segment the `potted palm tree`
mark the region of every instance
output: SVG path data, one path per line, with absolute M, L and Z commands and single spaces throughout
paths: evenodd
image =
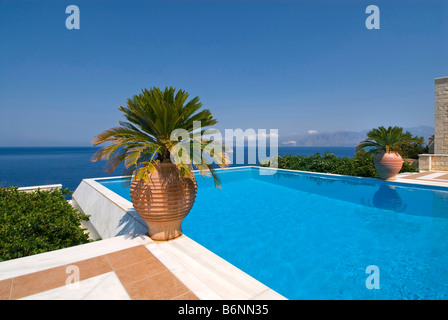
M 368 152 L 376 154 L 374 161 L 374 165 L 379 174 L 380 178 L 384 180 L 396 180 L 396 174 L 401 170 L 403 163 L 403 159 L 399 153 L 404 146 L 409 146 L 414 142 L 423 143 L 423 139 L 417 137 L 413 137 L 410 132 L 403 132 L 403 128 L 395 126 L 393 127 L 389 126 L 387 129 L 383 126 L 373 129 L 367 133 L 367 138 L 358 144 L 357 148 L 371 148 Z
M 189 94 L 185 91 L 168 87 L 163 91 L 158 88 L 143 89 L 141 93 L 127 100 L 126 107 L 119 107 L 127 121 L 119 121 L 120 126 L 109 129 L 96 136 L 92 146 L 108 143 L 94 154 L 91 161 L 107 160 L 106 171 L 113 172 L 118 165 L 124 161 L 125 167 L 124 175 L 129 177 L 131 200 L 136 211 L 147 224 L 149 236 L 155 240 L 169 240 L 182 235 L 181 223 L 192 207 L 196 198 L 197 186 L 193 171 L 195 167 L 204 176 L 212 176 L 216 186 L 221 186 L 213 165 L 210 161 L 203 161 L 202 155 L 208 154 L 221 167 L 228 166 L 229 160 L 225 148 L 205 148 L 211 141 L 202 138 L 203 128 L 214 126 L 217 122 L 208 109 L 201 110 L 202 104 L 197 96 L 187 102 Z M 187 133 L 187 137 L 173 138 L 172 134 L 177 129 Z M 188 161 L 179 161 L 189 153 Z M 196 132 L 198 123 L 202 132 Z M 191 157 L 191 153 L 200 155 Z

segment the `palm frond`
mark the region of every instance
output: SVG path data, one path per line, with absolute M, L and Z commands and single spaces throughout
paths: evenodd
M 372 148 L 368 151 L 371 153 L 375 153 L 379 152 L 384 151 L 388 153 L 394 151 L 400 152 L 403 146 L 411 144 L 414 142 L 419 143 L 423 143 L 422 139 L 417 137 L 413 137 L 411 133 L 407 132 L 403 133 L 403 128 L 395 126 L 396 127 L 389 126 L 387 129 L 383 126 L 373 129 L 367 133 L 367 138 L 358 144 L 357 148 Z
M 171 154 L 177 147 L 185 145 L 185 153 L 189 152 L 192 158 L 190 162 L 185 161 L 176 163 L 181 175 L 190 175 L 195 166 L 201 174 L 212 176 L 216 185 L 219 185 L 219 177 L 215 174 L 213 165 L 204 161 L 203 156 L 208 154 L 220 167 L 225 167 L 230 163 L 226 150 L 217 143 L 213 145 L 214 139 L 203 140 L 202 136 L 208 130 L 209 135 L 214 133 L 208 129 L 203 129 L 215 125 L 217 121 L 208 109 L 201 110 L 202 104 L 197 96 L 187 101 L 190 95 L 185 91 L 176 89 L 172 87 L 166 87 L 163 91 L 158 88 L 143 89 L 140 94 L 134 96 L 126 101 L 126 106 L 118 107 L 127 121 L 119 121 L 120 126 L 106 130 L 95 137 L 93 147 L 105 143 L 109 143 L 94 154 L 91 161 L 108 160 L 106 168 L 109 172 L 114 171 L 118 164 L 124 161 L 126 175 L 132 175 L 136 178 L 141 178 L 147 180 L 159 161 L 169 161 L 171 157 L 179 159 L 183 154 Z M 171 141 L 171 133 L 176 129 L 183 129 L 190 134 L 187 140 L 181 141 Z M 202 129 L 198 132 L 194 132 L 198 121 Z M 198 133 L 201 138 L 197 138 Z

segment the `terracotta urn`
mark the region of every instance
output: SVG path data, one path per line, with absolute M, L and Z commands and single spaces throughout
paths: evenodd
M 374 165 L 379 174 L 381 180 L 385 180 L 389 180 L 388 181 L 396 179 L 396 175 L 401 169 L 403 164 L 403 160 L 401 156 L 396 152 L 390 152 L 388 153 L 384 151 L 375 156 L 374 161 Z
M 136 211 L 143 220 L 147 223 L 149 236 L 154 240 L 170 240 L 182 235 L 181 225 L 183 220 L 187 215 L 193 206 L 196 197 L 197 189 L 196 179 L 192 173 L 190 177 L 181 177 L 175 164 L 169 163 L 159 163 L 151 175 L 149 183 L 145 182 L 144 179 L 134 180 L 131 185 L 131 199 Z

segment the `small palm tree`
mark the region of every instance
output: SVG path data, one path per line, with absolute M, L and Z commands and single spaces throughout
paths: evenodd
M 395 180 L 395 176 L 401 169 L 403 164 L 403 160 L 400 153 L 404 147 L 411 146 L 413 142 L 422 143 L 424 141 L 420 138 L 414 137 L 408 132 L 403 133 L 403 128 L 395 126 L 393 127 L 389 126 L 387 129 L 383 126 L 373 129 L 367 133 L 368 138 L 360 142 L 357 147 L 358 149 L 365 148 L 371 148 L 368 152 L 376 154 L 374 161 L 374 165 L 379 174 L 380 178 L 384 180 Z
M 138 179 L 142 178 L 149 183 L 149 178 L 158 163 L 171 162 L 173 156 L 181 175 L 188 177 L 195 166 L 202 175 L 211 175 L 218 187 L 220 182 L 219 178 L 215 173 L 213 165 L 203 160 L 202 155 L 208 153 L 220 167 L 228 166 L 229 160 L 224 146 L 221 150 L 214 148 L 205 148 L 212 140 L 201 139 L 204 129 L 200 132 L 199 139 L 193 133 L 195 121 L 200 122 L 201 129 L 215 125 L 217 121 L 211 114 L 210 110 L 206 109 L 199 111 L 202 106 L 198 96 L 187 102 L 189 94 L 181 89 L 176 92 L 175 88 L 168 87 L 163 91 L 158 88 L 144 89 L 140 95 L 134 95 L 132 99 L 128 99 L 126 107 L 118 107 L 128 121 L 119 121 L 120 126 L 109 129 L 99 134 L 93 142 L 93 147 L 105 143 L 109 143 L 94 154 L 91 161 L 109 160 L 105 168 L 109 173 L 113 172 L 118 165 L 124 161 L 125 165 L 125 176 L 131 175 Z M 176 129 L 182 129 L 190 134 L 189 139 L 181 141 L 171 141 L 171 134 Z M 178 160 L 184 150 L 189 149 L 191 155 L 200 155 L 200 157 L 192 156 L 189 164 Z M 177 150 L 181 144 L 183 148 L 178 152 L 171 153 L 172 150 Z M 211 135 L 213 131 L 209 129 L 207 133 Z
M 209 137 L 217 131 L 202 129 L 215 125 L 217 121 L 208 109 L 201 110 L 202 104 L 197 97 L 187 101 L 189 93 L 169 87 L 163 91 L 158 88 L 144 89 L 141 94 L 135 95 L 127 101 L 126 107 L 118 107 L 128 121 L 119 121 L 120 126 L 109 129 L 98 135 L 93 143 L 94 147 L 103 143 L 109 143 L 94 154 L 92 161 L 107 160 L 106 171 L 113 172 L 119 163 L 125 162 L 125 176 L 129 176 L 128 182 L 132 179 L 130 194 L 132 202 L 136 211 L 148 225 L 148 232 L 153 240 L 168 240 L 182 235 L 181 223 L 194 204 L 197 190 L 196 180 L 192 172 L 195 167 L 203 175 L 213 177 L 216 186 L 220 187 L 219 178 L 215 172 L 212 161 L 202 158 L 206 154 L 221 167 L 228 166 L 229 160 L 224 146 L 215 140 L 203 138 L 204 134 Z M 179 131 L 184 132 L 179 135 L 173 133 Z
M 367 133 L 368 138 L 362 141 L 358 144 L 357 148 L 371 148 L 368 152 L 375 153 L 384 152 L 388 153 L 392 152 L 396 152 L 400 153 L 402 148 L 405 146 L 411 146 L 413 142 L 420 143 L 424 142 L 422 138 L 413 137 L 411 133 L 407 132 L 403 133 L 403 128 L 395 126 L 393 127 L 389 126 L 387 129 L 383 126 L 373 129 Z

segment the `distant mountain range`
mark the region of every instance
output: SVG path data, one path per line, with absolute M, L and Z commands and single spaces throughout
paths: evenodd
M 329 147 L 327 146 L 340 147 L 353 147 L 363 140 L 367 137 L 367 133 L 370 129 L 359 132 L 351 131 L 341 131 L 329 133 L 317 133 L 313 131 L 305 135 L 280 135 L 279 140 L 279 146 L 309 146 L 318 147 L 322 146 Z M 404 128 L 405 131 L 408 131 L 415 136 L 422 137 L 424 138 L 426 143 L 428 142 L 428 138 L 434 134 L 434 128 L 429 126 L 417 126 L 419 127 Z

